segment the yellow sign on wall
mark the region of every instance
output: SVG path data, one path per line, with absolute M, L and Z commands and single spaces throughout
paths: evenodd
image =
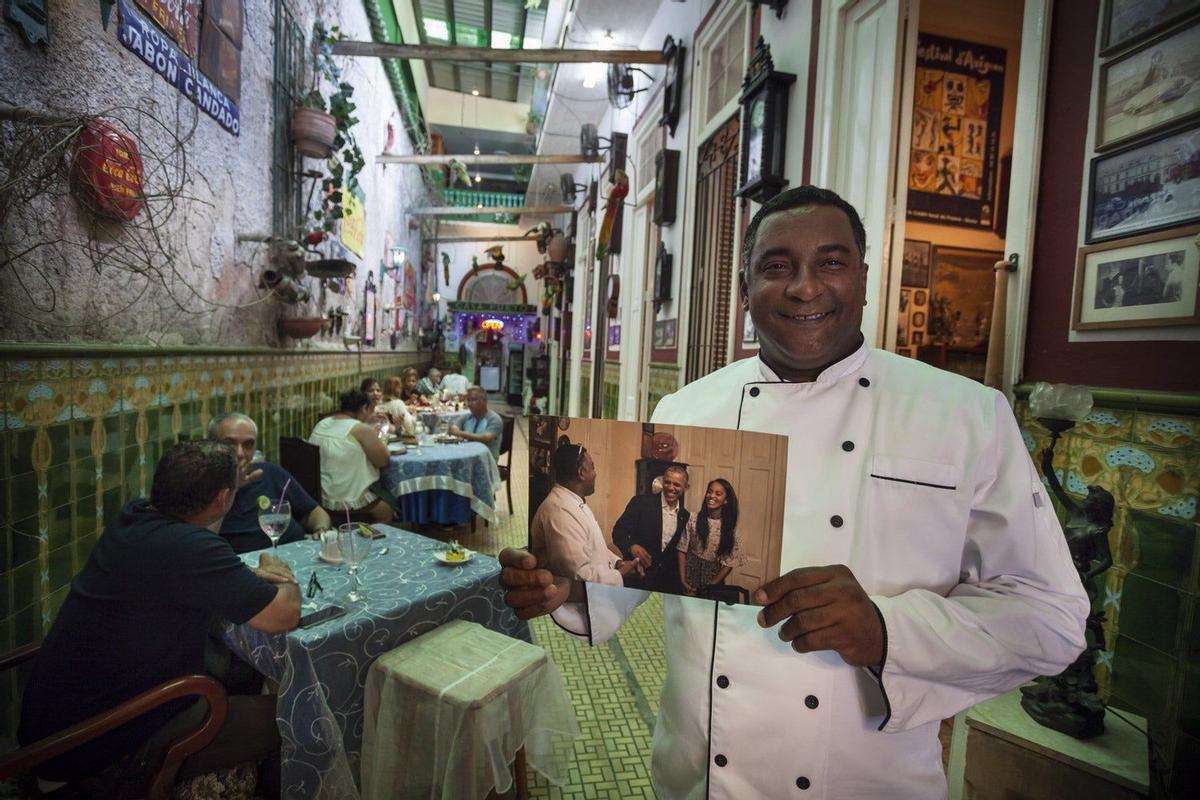
M 343 188 L 343 216 L 341 222 L 341 233 L 340 237 L 344 246 L 360 257 L 364 257 L 366 232 L 364 197 L 359 196 L 347 189 Z

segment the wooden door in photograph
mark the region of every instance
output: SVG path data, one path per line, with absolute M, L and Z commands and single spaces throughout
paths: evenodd
M 689 303 L 688 346 L 686 381 L 691 382 L 725 365 L 729 333 L 729 315 L 732 295 L 734 252 L 739 160 L 739 117 L 735 114 L 699 147 L 696 217 L 693 239 L 693 273 Z
M 739 515 L 738 528 L 741 536 L 745 561 L 740 567 L 735 567 L 726 582 L 753 590 L 776 574 L 767 574 L 780 555 L 782 537 L 768 535 L 781 529 L 782 521 L 782 494 L 786 484 L 785 471 L 780 464 L 780 453 L 786 459 L 786 438 L 761 434 L 751 434 L 740 437 L 738 444 L 736 480 L 731 480 L 739 500 Z

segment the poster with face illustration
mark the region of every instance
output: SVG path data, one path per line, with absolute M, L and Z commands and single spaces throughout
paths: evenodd
M 1006 58 L 1005 49 L 970 43 L 925 33 L 919 33 L 909 172 L 908 218 L 916 220 L 990 229 L 995 215 L 997 168 Z

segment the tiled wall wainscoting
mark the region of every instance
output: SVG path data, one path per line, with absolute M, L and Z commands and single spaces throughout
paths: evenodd
M 1200 397 L 1181 395 L 1123 395 L 1114 391 L 1096 390 L 1096 405 L 1090 415 L 1062 436 L 1055 450 L 1054 469 L 1067 493 L 1081 501 L 1091 484 L 1111 491 L 1117 504 L 1109 538 L 1115 565 L 1101 577 L 1097 602 L 1106 614 L 1106 647 L 1098 656 L 1097 676 L 1104 698 L 1118 708 L 1128 708 L 1147 718 L 1166 764 L 1174 768 L 1171 781 L 1173 796 L 1200 796 L 1200 642 L 1200 551 L 1197 503 L 1200 496 Z M 1019 391 L 1016 411 L 1026 446 L 1038 464 L 1051 436 L 1032 416 L 1023 392 Z M 1107 724 L 1125 724 L 1113 718 Z
M 665 396 L 678 390 L 680 371 L 676 364 L 666 364 L 650 363 L 648 376 L 647 419 L 652 415 L 659 401 Z
M 147 495 L 159 455 L 182 437 L 203 437 L 210 417 L 232 409 L 251 415 L 259 425 L 259 447 L 274 459 L 279 435 L 306 437 L 320 414 L 335 408 L 339 393 L 356 386 L 364 375 L 394 375 L 407 365 L 423 366 L 427 358 L 417 353 L 280 352 L 267 350 L 179 351 L 60 349 L 30 355 L 30 348 L 0 350 L 0 547 L 0 653 L 42 637 L 66 595 L 73 575 L 83 566 L 102 527 L 130 498 Z M 12 735 L 16 678 L 11 672 L 0 678 L 0 736 Z

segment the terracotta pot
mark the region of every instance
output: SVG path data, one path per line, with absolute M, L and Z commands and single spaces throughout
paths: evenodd
M 302 317 L 280 318 L 278 322 L 279 331 L 283 335 L 295 339 L 310 338 L 318 332 L 325 321 L 324 317 Z
M 297 149 L 305 156 L 322 159 L 328 159 L 333 154 L 333 144 L 336 134 L 336 121 L 332 114 L 316 109 L 299 107 L 294 110 L 292 120 L 292 139 Z

